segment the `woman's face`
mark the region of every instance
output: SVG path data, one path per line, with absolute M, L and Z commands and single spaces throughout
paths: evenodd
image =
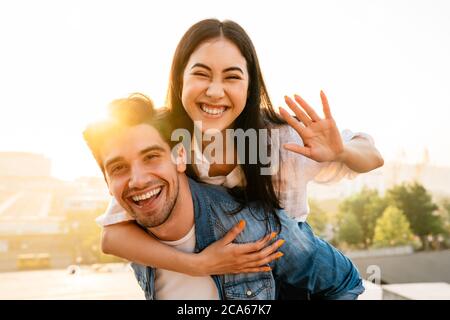
M 224 38 L 217 38 L 201 43 L 191 55 L 189 59 L 183 74 L 182 102 L 185 109 L 188 114 L 193 121 L 201 121 L 203 131 L 210 129 L 217 129 L 221 131 L 228 128 L 232 127 L 233 123 L 245 107 L 249 82 L 246 60 L 239 50 L 237 46 L 230 41 Z

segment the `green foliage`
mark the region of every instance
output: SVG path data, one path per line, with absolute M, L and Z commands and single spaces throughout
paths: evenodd
M 329 218 L 326 212 L 319 207 L 318 203 L 314 200 L 310 200 L 309 202 L 310 212 L 308 216 L 307 221 L 309 223 L 313 230 L 315 234 L 322 238 L 326 238 L 327 237 L 326 230 L 327 226 L 329 223 Z
M 359 245 L 364 242 L 364 236 L 363 231 L 360 224 L 359 224 L 358 220 L 353 212 L 349 212 L 339 218 L 339 227 L 337 237 L 339 242 L 343 242 L 348 245 L 354 247 Z
M 119 258 L 103 254 L 100 247 L 101 237 L 101 228 L 96 224 L 95 219 L 104 212 L 104 208 L 100 208 L 96 210 L 82 211 L 74 211 L 66 213 L 66 224 L 68 232 L 68 237 L 72 238 L 72 247 L 73 263 L 91 264 L 98 263 L 119 262 L 124 260 Z
M 382 215 L 377 221 L 375 229 L 374 236 L 373 245 L 376 247 L 384 247 L 405 245 L 412 244 L 414 240 L 414 236 L 411 230 L 410 225 L 406 217 L 402 211 L 397 208 L 393 206 L 388 206 L 385 210 Z
M 446 198 L 442 200 L 439 207 L 440 207 L 439 211 L 441 219 L 442 219 L 444 229 L 445 229 L 447 236 L 450 235 L 450 198 Z
M 346 199 L 340 204 L 337 218 L 338 234 L 336 240 L 355 246 L 360 246 L 367 248 L 372 246 L 399 245 L 406 243 L 411 243 L 410 233 L 415 238 L 419 237 L 423 248 L 427 250 L 430 246 L 437 248 L 432 242 L 441 241 L 450 235 L 450 199 L 443 199 L 440 208 L 434 203 L 431 196 L 423 186 L 418 183 L 414 183 L 398 185 L 388 190 L 385 197 L 380 197 L 375 190 L 366 189 Z M 406 232 L 405 221 L 406 221 L 411 232 Z M 389 210 L 385 210 L 390 206 Z
M 377 220 L 381 215 L 387 206 L 385 199 L 381 198 L 376 190 L 373 190 L 364 188 L 362 191 L 344 200 L 339 207 L 338 220 L 338 226 L 340 231 L 344 227 L 346 234 L 352 232 L 346 224 L 350 222 L 358 226 L 358 231 L 354 231 L 362 234 L 352 238 L 361 238 L 360 243 L 366 248 L 370 247 L 373 240 L 375 225 Z M 354 218 L 356 222 L 353 221 Z
M 427 236 L 440 234 L 445 232 L 442 219 L 437 213 L 438 206 L 432 201 L 431 196 L 421 184 L 416 182 L 409 184 L 404 184 L 396 186 L 387 191 L 386 196 L 389 203 L 399 208 L 407 217 L 410 223 L 413 233 L 420 237 L 424 247 L 427 248 Z
M 440 201 L 439 208 L 439 215 L 441 219 L 442 223 L 442 226 L 444 230 L 442 237 L 443 243 L 443 247 L 446 248 L 450 248 L 450 198 L 445 198 Z

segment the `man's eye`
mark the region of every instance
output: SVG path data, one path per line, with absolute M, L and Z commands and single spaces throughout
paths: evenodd
M 111 170 L 111 173 L 116 174 L 114 173 L 118 173 L 124 170 L 125 170 L 126 166 L 124 165 L 116 165 L 118 166 L 114 166 Z
M 148 155 L 147 155 L 143 158 L 146 160 L 152 160 L 160 156 L 156 154 L 150 154 Z

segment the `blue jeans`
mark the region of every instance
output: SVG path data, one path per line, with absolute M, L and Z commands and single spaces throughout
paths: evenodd
M 328 300 L 357 300 L 358 296 L 364 292 L 366 290 L 365 289 L 362 282 L 362 280 L 355 288 L 350 290 L 346 292 L 341 295 L 333 297 L 330 299 Z
M 276 296 L 278 300 L 313 300 L 316 298 L 306 289 L 301 289 L 297 288 L 285 283 L 276 282 Z M 358 284 L 352 289 L 350 289 L 337 295 L 325 297 L 321 296 L 320 299 L 333 300 L 356 300 L 360 294 L 362 294 L 365 290 L 361 279 Z M 320 254 L 321 250 L 329 250 L 329 246 L 326 242 L 321 240 L 322 241 L 318 241 L 318 257 L 317 255 L 318 262 L 315 266 L 320 266 L 322 270 L 317 271 L 320 273 L 326 272 L 330 272 L 333 270 L 327 269 L 327 266 L 333 266 L 337 269 L 339 269 L 339 265 L 337 266 L 327 260 L 330 255 Z M 310 226 L 306 222 L 298 222 L 299 229 Z M 321 251 L 325 253 L 327 251 Z

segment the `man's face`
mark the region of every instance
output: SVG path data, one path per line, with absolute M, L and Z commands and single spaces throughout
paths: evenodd
M 106 178 L 110 192 L 124 209 L 128 211 L 143 227 L 150 228 L 161 225 L 168 219 L 177 200 L 179 188 L 179 174 L 183 174 L 185 167 L 184 163 L 176 164 L 172 161 L 170 147 L 161 137 L 155 128 L 146 124 L 141 124 L 121 130 L 107 141 L 100 149 Z

